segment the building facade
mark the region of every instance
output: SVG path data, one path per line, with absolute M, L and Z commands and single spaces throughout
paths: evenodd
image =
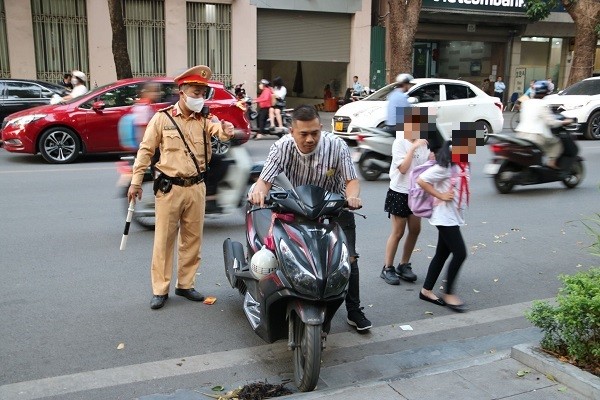
M 532 23 L 527 18 L 522 0 L 423 0 L 413 51 L 413 74 L 417 77 L 439 77 L 465 80 L 479 86 L 486 77 L 492 81 L 501 75 L 507 86 L 506 102 L 514 92 L 524 93 L 530 80 L 552 78 L 557 88 L 564 88 L 569 74 L 575 33 L 573 21 L 564 10 L 558 9 L 543 21 Z M 373 0 L 373 12 L 379 25 L 386 27 L 387 1 Z M 600 72 L 600 58 L 596 57 L 596 72 Z M 388 44 L 387 48 L 386 65 L 390 63 Z M 387 82 L 393 80 L 388 71 Z
M 206 64 L 212 68 L 215 79 L 229 85 L 244 83 L 249 94 L 254 94 L 259 79 L 281 76 L 291 94 L 301 97 L 322 99 L 324 86 L 329 83 L 345 89 L 354 74 L 368 79 L 369 67 L 371 0 L 279 0 L 275 1 L 241 0 L 122 0 L 129 55 L 134 76 L 173 76 L 193 65 Z M 117 79 L 112 49 L 112 33 L 107 0 L 0 0 L 0 76 L 59 82 L 63 74 L 77 68 L 87 73 L 92 86 L 107 84 Z

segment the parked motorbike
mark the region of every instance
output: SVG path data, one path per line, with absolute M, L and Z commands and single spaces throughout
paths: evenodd
M 321 355 L 333 316 L 345 299 L 350 272 L 346 237 L 340 227 L 333 219 L 341 213 L 346 204 L 343 196 L 328 192 L 317 186 L 305 185 L 294 188 L 282 174 L 276 180 L 266 200 L 266 208 L 249 207 L 246 216 L 247 256 L 241 243 L 227 239 L 223 243 L 225 273 L 232 287 L 244 296 L 243 309 L 253 330 L 268 343 L 287 338 L 289 349 L 293 351 L 293 361 L 295 382 L 301 392 L 315 389 L 320 373 Z
M 358 160 L 358 168 L 359 172 L 364 179 L 368 181 L 374 181 L 378 179 L 382 173 L 389 173 L 392 161 L 392 146 L 396 136 L 390 132 L 376 128 L 367 128 L 361 127 L 361 133 L 357 134 L 358 149 L 360 156 Z
M 218 209 L 214 210 L 207 210 L 206 215 L 208 217 L 230 214 L 244 205 L 248 187 L 257 181 L 264 163 L 254 163 L 245 147 L 236 144 L 235 139 L 230 142 L 222 142 L 213 136 L 212 143 L 213 154 L 222 154 L 226 156 L 223 162 L 227 163 L 227 171 L 223 179 L 219 182 L 216 193 Z M 153 183 L 155 175 L 154 169 L 150 167 L 145 172 L 142 183 L 143 195 L 142 200 L 137 200 L 132 219 L 140 225 L 148 229 L 154 229 L 155 223 L 155 196 L 153 196 Z M 117 184 L 121 189 L 121 195 L 127 199 L 127 192 L 131 182 L 134 156 L 121 157 L 121 161 L 117 162 L 117 169 L 120 175 Z
M 490 138 L 496 141 L 489 146 L 494 155 L 492 162 L 484 166 L 484 172 L 494 178 L 494 184 L 499 193 L 505 194 L 510 192 L 515 185 L 532 185 L 560 181 L 568 188 L 574 188 L 583 180 L 584 174 L 583 158 L 578 155 L 579 149 L 571 134 L 576 128 L 577 120 L 573 124 L 552 129 L 553 134 L 559 137 L 563 145 L 564 151 L 557 161 L 558 169 L 548 167 L 542 163 L 543 151 L 536 144 L 527 140 L 504 134 L 490 134 Z

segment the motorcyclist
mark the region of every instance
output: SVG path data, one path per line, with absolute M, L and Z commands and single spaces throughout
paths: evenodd
M 398 120 L 402 121 L 404 113 L 403 108 L 410 107 L 410 103 L 408 101 L 408 97 L 407 93 L 412 85 L 414 78 L 412 75 L 405 73 L 400 73 L 395 79 L 398 84 L 396 88 L 392 91 L 388 97 L 388 104 L 385 130 L 395 134 L 398 129 L 395 128 Z
M 560 168 L 556 164 L 558 157 L 562 154 L 563 148 L 561 140 L 552 134 L 551 129 L 564 125 L 573 123 L 572 119 L 558 120 L 552 113 L 545 102 L 542 100 L 549 92 L 548 81 L 536 81 L 533 87 L 534 95 L 532 99 L 527 99 L 522 102 L 520 114 L 520 121 L 516 129 L 516 137 L 528 140 L 536 144 L 540 147 L 547 157 L 547 166 L 554 169 Z

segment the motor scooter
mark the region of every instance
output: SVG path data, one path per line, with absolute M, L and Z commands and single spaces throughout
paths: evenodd
M 370 181 L 374 181 L 378 179 L 382 173 L 389 173 L 392 161 L 392 146 L 395 139 L 395 134 L 382 129 L 360 127 L 361 132 L 357 134 L 358 150 L 360 154 L 358 160 L 358 171 L 365 180 Z
M 277 137 L 281 137 L 286 134 L 290 131 L 292 122 L 291 113 L 293 109 L 289 108 L 284 108 L 281 112 L 283 127 L 272 127 L 268 119 L 265 127 L 269 134 L 276 135 Z M 252 108 L 253 105 L 251 97 L 247 96 L 241 100 L 238 100 L 238 105 L 243 104 L 243 108 L 246 112 L 246 118 L 250 121 L 251 125 L 251 130 L 254 132 L 258 132 L 258 127 L 257 122 L 258 112 Z
M 232 287 L 244 296 L 243 309 L 253 330 L 268 343 L 287 338 L 289 349 L 293 351 L 293 361 L 295 382 L 300 391 L 310 391 L 315 388 L 320 374 L 321 355 L 333 316 L 345 299 L 350 273 L 347 240 L 341 228 L 334 220 L 346 207 L 345 197 L 312 185 L 305 185 L 294 188 L 284 175 L 280 175 L 275 181 L 265 203 L 266 208 L 249 207 L 246 216 L 246 233 L 247 255 L 242 244 L 227 238 L 223 244 L 225 273 Z
M 217 209 L 213 210 L 207 209 L 206 214 L 207 218 L 230 214 L 242 207 L 245 203 L 248 187 L 257 181 L 262 170 L 263 162 L 254 163 L 245 147 L 236 143 L 235 139 L 229 142 L 222 142 L 213 136 L 212 141 L 212 153 L 225 155 L 223 162 L 227 164 L 227 170 L 223 179 L 218 183 L 216 197 Z M 155 198 L 153 194 L 153 182 L 156 174 L 153 167 L 149 167 L 145 172 L 142 183 L 143 195 L 142 199 L 137 201 L 132 219 L 141 226 L 150 229 L 154 229 L 155 223 Z M 134 156 L 124 156 L 117 164 L 117 169 L 119 173 L 119 178 L 117 185 L 121 191 L 121 195 L 127 199 L 127 192 L 131 182 Z
M 504 134 L 490 134 L 490 139 L 495 140 L 489 147 L 494 154 L 493 159 L 484 168 L 484 173 L 493 177 L 495 186 L 498 192 L 504 194 L 509 193 L 515 185 L 532 185 L 560 181 L 568 188 L 574 188 L 583 180 L 584 172 L 583 158 L 578 155 L 579 147 L 573 139 L 571 132 L 577 129 L 577 120 L 572 124 L 552 129 L 552 133 L 560 138 L 564 149 L 563 153 L 557 160 L 558 169 L 550 168 L 543 163 L 543 150 L 536 144 L 527 140 Z M 558 119 L 564 119 L 563 115 L 558 115 Z

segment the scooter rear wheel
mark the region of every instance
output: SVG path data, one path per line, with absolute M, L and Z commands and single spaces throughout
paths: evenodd
M 495 186 L 499 193 L 506 194 L 510 192 L 513 188 L 515 184 L 511 178 L 506 178 L 506 173 L 514 172 L 518 172 L 520 170 L 517 166 L 505 161 L 501 165 L 497 173 L 493 176 Z
M 584 168 L 583 164 L 581 160 L 576 160 L 573 164 L 570 171 L 568 176 L 562 180 L 563 184 L 568 188 L 573 188 L 577 186 L 583 179 L 584 175 Z
M 293 315 L 294 321 L 293 327 L 294 331 L 294 340 L 295 346 L 293 355 L 295 383 L 299 390 L 303 392 L 312 391 L 316 387 L 319 377 L 320 372 L 322 347 L 321 338 L 322 325 L 309 325 L 304 323 L 297 315 Z

